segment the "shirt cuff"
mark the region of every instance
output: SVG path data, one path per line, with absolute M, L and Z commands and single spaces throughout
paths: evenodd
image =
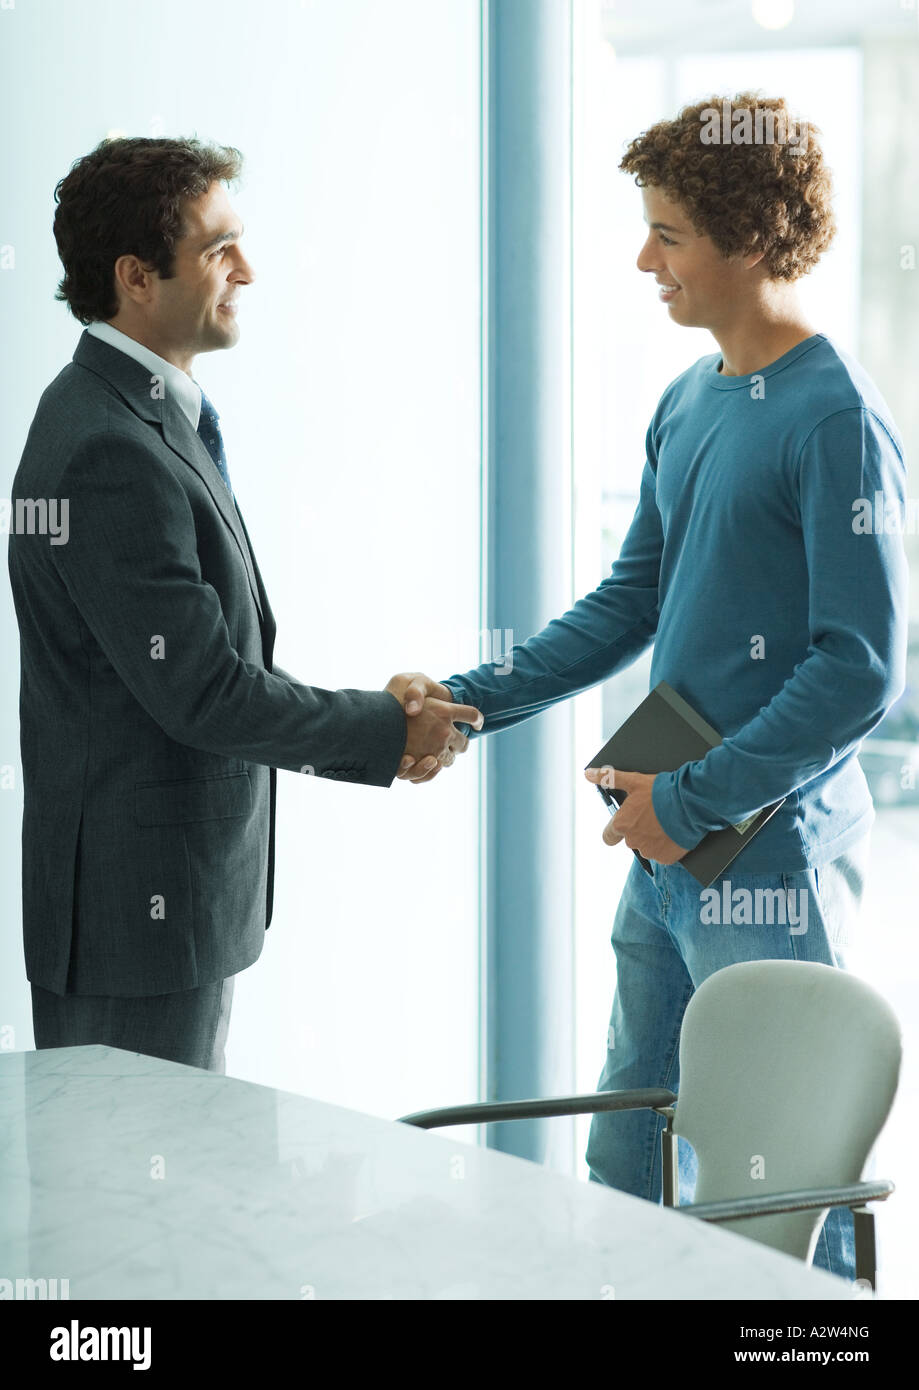
M 652 805 L 657 819 L 665 833 L 677 844 L 687 851 L 696 847 L 704 836 L 688 820 L 682 809 L 676 784 L 677 771 L 656 773 L 652 786 Z

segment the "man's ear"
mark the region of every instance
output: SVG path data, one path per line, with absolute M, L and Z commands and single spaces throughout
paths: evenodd
M 745 269 L 752 269 L 763 260 L 765 252 L 761 249 L 754 249 L 742 258 L 742 263 Z M 756 240 L 759 240 L 758 235 Z
M 136 303 L 149 302 L 153 294 L 153 283 L 154 267 L 145 266 L 136 255 L 127 254 L 118 257 L 113 268 L 116 287 L 126 298 Z

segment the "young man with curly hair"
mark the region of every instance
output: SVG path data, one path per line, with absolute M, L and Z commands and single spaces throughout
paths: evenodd
M 880 393 L 859 364 L 807 321 L 793 283 L 814 266 L 834 235 L 830 177 L 812 126 L 805 140 L 744 140 L 740 121 L 716 142 L 702 136 L 726 100 L 715 96 L 659 123 L 631 142 L 620 166 L 639 183 L 648 233 L 636 264 L 660 285 L 660 297 L 675 324 L 708 328 L 719 347 L 667 385 L 649 426 L 638 507 L 611 574 L 592 592 L 501 661 L 437 682 L 418 675 L 404 693 L 407 713 L 426 694 L 472 703 L 486 716 L 480 736 L 504 729 L 620 672 L 654 643 L 650 686 L 666 680 L 723 734 L 723 743 L 704 758 L 657 776 L 618 771 L 614 783 L 629 795 L 603 833 L 608 844 L 623 840 L 653 862 L 653 878 L 633 861 L 612 927 L 618 978 L 599 1090 L 679 1086 L 679 1034 L 687 1001 L 709 974 L 739 961 L 778 958 L 842 967 L 863 885 L 873 806 L 856 750 L 905 687 L 907 567 L 899 533 L 857 534 L 852 506 L 879 491 L 902 510 L 906 475 L 898 433 Z M 740 821 L 784 796 L 781 808 L 727 869 L 728 901 L 774 902 L 776 891 L 800 909 L 785 925 L 706 916 L 699 885 L 678 861 L 711 830 Z M 593 1180 L 660 1201 L 659 1117 L 645 1111 L 593 1117 L 587 1154 Z M 813 1263 L 844 1277 L 855 1277 L 852 1213 L 835 1208 L 819 1233 Z M 785 102 L 743 93 L 731 99 L 734 112 L 766 108 L 792 128 Z M 680 1201 L 691 1200 L 696 1158 L 680 1141 Z M 398 774 L 420 782 L 431 777 L 421 769 Z

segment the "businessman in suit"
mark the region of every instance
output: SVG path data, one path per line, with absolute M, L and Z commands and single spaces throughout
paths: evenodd
M 276 768 L 387 788 L 402 767 L 438 771 L 468 746 L 455 721 L 482 727 L 478 710 L 434 698 L 408 721 L 400 699 L 408 678 L 394 678 L 383 691 L 328 690 L 304 684 L 272 664 L 276 626 L 243 518 L 235 502 L 216 411 L 191 374 L 196 354 L 233 346 L 240 336 L 236 318 L 242 291 L 254 278 L 225 186 L 241 169 L 238 150 L 186 140 L 129 139 L 104 142 L 73 166 L 56 190 L 55 236 L 65 272 L 57 294 L 86 327 L 72 358 L 41 396 L 14 481 L 9 570 L 20 633 L 20 712 L 24 799 L 22 838 L 24 948 L 37 1048 L 97 1042 L 222 1072 L 234 976 L 258 959 L 273 912 Z M 41 526 L 56 506 L 61 527 Z

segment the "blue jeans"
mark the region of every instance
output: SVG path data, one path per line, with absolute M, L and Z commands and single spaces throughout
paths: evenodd
M 653 880 L 634 858 L 614 920 L 612 939 L 617 965 L 617 980 L 608 1036 L 606 1061 L 598 1085 L 599 1091 L 658 1086 L 679 1092 L 679 1041 L 684 1011 L 695 989 L 713 972 L 743 960 L 784 959 L 818 962 L 846 969 L 845 948 L 854 944 L 853 931 L 864 884 L 870 836 L 865 837 L 841 856 L 820 867 L 782 874 L 746 874 L 729 868 L 712 886 L 721 900 L 723 880 L 730 880 L 732 893 L 741 888 L 797 890 L 788 904 L 807 903 L 807 918 L 796 925 L 789 907 L 789 924 L 738 924 L 736 912 L 728 923 L 702 925 L 702 888 L 683 867 L 654 864 Z M 587 1150 L 590 1179 L 656 1202 L 661 1200 L 660 1134 L 665 1121 L 650 1110 L 593 1116 Z M 829 1211 L 814 1250 L 813 1264 L 847 1279 L 855 1279 L 853 1219 L 847 1207 Z M 679 1204 L 691 1202 L 696 1182 L 696 1157 L 690 1145 L 679 1139 Z M 815 1124 L 819 1123 L 819 1097 L 815 1097 Z

